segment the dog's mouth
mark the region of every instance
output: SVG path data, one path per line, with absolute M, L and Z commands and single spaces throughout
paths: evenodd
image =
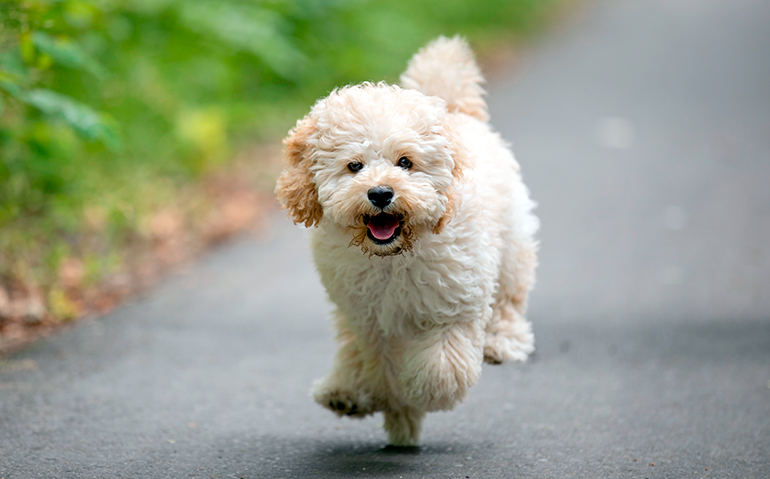
M 401 233 L 401 226 L 399 217 L 385 213 L 381 213 L 374 216 L 365 216 L 364 222 L 368 230 L 367 235 L 372 242 L 379 245 L 386 245 L 391 243 L 396 240 Z

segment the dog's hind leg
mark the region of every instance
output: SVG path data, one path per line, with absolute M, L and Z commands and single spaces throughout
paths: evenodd
M 534 284 L 535 275 L 537 243 L 532 240 L 513 242 L 504 257 L 497 299 L 493 307 L 493 316 L 486 328 L 486 336 L 484 350 L 484 360 L 494 365 L 510 360 L 524 361 L 535 350 L 531 323 L 525 318 L 528 295 Z
M 356 336 L 343 325 L 341 314 L 337 312 L 338 319 L 337 323 L 338 329 L 337 339 L 339 343 L 339 348 L 336 354 L 332 372 L 324 379 L 316 381 L 313 386 L 312 393 L 314 400 L 322 406 L 331 410 L 340 416 L 363 417 L 376 411 L 375 401 L 371 393 L 365 385 L 362 375 L 365 361 L 356 343 Z
M 389 410 L 384 411 L 384 427 L 388 434 L 390 444 L 396 446 L 413 446 L 418 444 L 420 437 L 422 423 L 425 413 L 411 407 L 405 406 L 401 409 Z

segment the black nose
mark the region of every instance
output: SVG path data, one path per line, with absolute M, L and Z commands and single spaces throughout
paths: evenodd
M 368 190 L 368 198 L 371 203 L 375 206 L 379 208 L 383 209 L 388 206 L 391 202 L 394 195 L 393 189 L 388 186 L 378 186 Z

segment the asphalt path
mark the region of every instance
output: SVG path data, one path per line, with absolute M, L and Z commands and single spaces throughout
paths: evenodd
M 516 70 L 491 84 L 492 123 L 512 142 L 542 219 L 541 265 L 530 313 L 539 349 L 528 364 L 485 365 L 481 381 L 455 411 L 428 415 L 421 448 L 387 449 L 380 416 L 363 420 L 340 419 L 313 403 L 308 393 L 311 382 L 330 368 L 334 345 L 327 316 L 330 308 L 313 267 L 303 231 L 278 214 L 264 235 L 246 237 L 219 249 L 134 303 L 36 344 L 6 361 L 0 370 L 0 478 L 326 477 L 461 478 L 559 477 L 712 478 L 770 477 L 770 3 L 764 0 L 616 0 L 580 8 L 574 18 L 526 51 Z

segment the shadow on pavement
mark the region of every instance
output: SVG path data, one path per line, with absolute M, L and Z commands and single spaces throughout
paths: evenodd
M 240 440 L 234 445 L 232 437 L 223 440 L 229 445 L 209 448 L 219 452 L 218 460 L 232 477 L 395 477 L 425 477 L 445 473 L 453 468 L 459 473 L 464 471 L 464 464 L 454 464 L 470 453 L 470 446 L 461 444 L 434 444 L 417 447 L 401 447 L 385 446 L 383 441 L 372 441 L 348 440 L 331 442 L 326 438 L 279 438 L 263 436 L 258 439 Z M 200 470 L 195 472 L 204 477 L 219 471 Z M 204 460 L 200 462 L 210 463 L 215 461 Z M 228 468 L 228 463 L 235 467 Z

